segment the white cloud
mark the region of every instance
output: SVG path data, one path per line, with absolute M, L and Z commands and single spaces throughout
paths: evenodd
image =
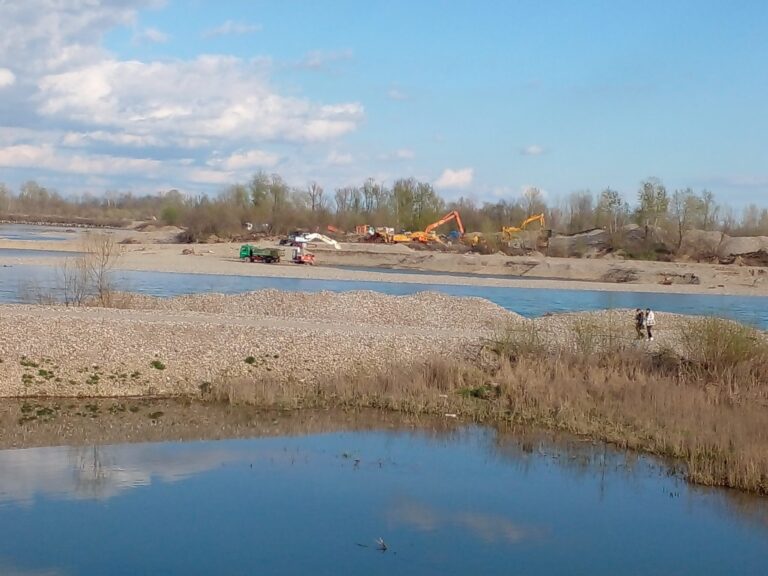
M 387 93 L 387 97 L 391 100 L 399 101 L 403 101 L 408 99 L 408 95 L 401 90 L 397 88 L 390 88 Z
M 99 131 L 94 131 L 90 132 L 70 132 L 65 134 L 61 141 L 65 146 L 76 147 L 84 147 L 92 145 L 96 143 L 105 143 L 120 146 L 140 147 L 157 146 L 161 146 L 165 143 L 160 139 L 152 135 L 140 135 L 127 133 Z
M 209 165 L 221 168 L 230 171 L 239 171 L 273 167 L 280 161 L 280 156 L 266 151 L 254 149 L 242 152 L 237 152 L 225 158 L 217 159 L 213 159 L 208 162 Z
M 16 83 L 16 77 L 14 73 L 10 69 L 4 68 L 0 68 L 0 89 L 11 86 Z
M 541 155 L 545 153 L 545 149 L 541 146 L 536 144 L 532 144 L 525 147 L 520 151 L 520 154 L 526 156 L 537 156 Z
M 169 35 L 155 28 L 150 27 L 137 32 L 133 37 L 133 41 L 138 44 L 145 43 L 166 43 L 169 39 Z
M 227 184 L 233 182 L 234 174 L 230 172 L 226 172 L 215 170 L 200 168 L 195 168 L 185 173 L 185 178 L 190 182 L 202 184 Z
M 264 28 L 259 24 L 251 24 L 244 22 L 229 20 L 216 27 L 203 31 L 203 37 L 210 37 L 234 35 L 242 35 L 249 34 L 261 31 Z
M 152 159 L 121 157 L 95 154 L 87 155 L 62 153 L 51 145 L 17 145 L 0 148 L 0 166 L 16 168 L 30 168 L 82 174 L 104 174 L 137 173 L 143 174 L 161 169 L 161 162 Z
M 405 148 L 397 149 L 397 150 L 380 155 L 379 159 L 387 161 L 398 160 L 398 161 L 414 159 L 415 153 L 413 150 Z
M 116 27 L 136 31 L 139 11 L 162 6 L 164 0 L 26 0 L 22 2 L 0 2 L 0 22 L 4 22 L 0 43 L 0 62 L 14 62 L 13 71 L 0 67 L 0 86 L 5 109 L 0 109 L 0 165 L 18 169 L 19 178 L 37 178 L 37 169 L 59 173 L 46 176 L 48 182 L 65 192 L 61 182 L 77 189 L 77 171 L 110 180 L 111 186 L 149 188 L 162 181 L 181 189 L 187 184 L 231 182 L 246 170 L 280 164 L 287 177 L 302 173 L 303 167 L 331 168 L 326 160 L 337 140 L 359 128 L 366 114 L 362 103 L 354 101 L 320 101 L 292 90 L 290 94 L 278 90 L 270 80 L 273 69 L 271 57 L 246 58 L 224 55 L 201 55 L 194 57 L 157 60 L 123 59 L 105 49 L 103 37 Z M 302 65 L 315 68 L 353 57 L 350 51 L 311 52 L 302 59 Z M 230 20 L 208 32 L 217 35 L 255 32 L 258 26 Z M 141 33 L 148 41 L 165 39 L 162 32 L 146 27 Z M 265 151 L 274 145 L 288 151 L 280 156 Z M 344 161 L 342 153 L 334 159 Z
M 338 137 L 354 130 L 362 118 L 364 111 L 362 105 L 355 103 L 320 106 L 303 99 L 282 96 L 272 91 L 258 68 L 237 58 L 225 56 L 202 56 L 192 61 L 149 62 L 105 60 L 93 65 L 62 73 L 43 76 L 39 81 L 39 113 L 45 116 L 142 134 L 212 138 L 270 139 L 292 141 L 321 141 Z
M 316 70 L 322 69 L 335 62 L 350 60 L 353 56 L 352 50 L 329 51 L 322 51 L 316 50 L 306 53 L 297 64 L 298 67 Z
M 465 188 L 472 184 L 474 176 L 474 168 L 464 168 L 455 170 L 449 169 L 444 170 L 442 174 L 435 182 L 435 186 L 442 188 Z
M 328 155 L 326 159 L 329 164 L 334 165 L 347 165 L 353 163 L 353 156 L 348 153 L 340 153 L 336 150 L 332 150 Z

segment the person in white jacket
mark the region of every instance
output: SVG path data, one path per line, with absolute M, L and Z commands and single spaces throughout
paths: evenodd
M 654 339 L 653 335 L 652 330 L 656 323 L 655 318 L 654 312 L 648 307 L 645 312 L 645 324 L 649 341 Z

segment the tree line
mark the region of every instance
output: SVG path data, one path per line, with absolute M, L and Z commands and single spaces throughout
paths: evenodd
M 16 214 L 115 221 L 155 219 L 162 223 L 187 228 L 193 240 L 209 235 L 228 236 L 239 233 L 248 222 L 258 230 L 280 235 L 296 228 L 321 229 L 330 224 L 342 230 L 353 230 L 356 225 L 390 226 L 399 230 L 422 230 L 449 210 L 459 210 L 467 231 L 489 234 L 500 231 L 503 226 L 515 226 L 531 215 L 544 213 L 549 228 L 558 233 L 570 234 L 602 227 L 613 233 L 632 223 L 664 230 L 669 238 L 680 244 L 686 229 L 718 230 L 733 235 L 768 235 L 768 209 L 751 204 L 739 212 L 717 202 L 713 193 L 707 190 L 695 191 L 690 188 L 669 191 L 658 178 L 650 178 L 641 182 L 630 203 L 618 190 L 607 188 L 597 193 L 587 190 L 574 192 L 562 198 L 552 200 L 533 187 L 512 198 L 481 202 L 468 198 L 449 201 L 440 196 L 430 183 L 411 178 L 399 178 L 389 187 L 370 178 L 357 186 L 340 187 L 330 192 L 317 182 L 310 182 L 304 189 L 289 185 L 280 175 L 257 172 L 248 181 L 228 186 L 215 195 L 188 196 L 174 190 L 154 195 L 137 196 L 127 192 L 108 191 L 103 194 L 66 197 L 33 181 L 24 183 L 17 192 L 0 183 L 0 214 Z

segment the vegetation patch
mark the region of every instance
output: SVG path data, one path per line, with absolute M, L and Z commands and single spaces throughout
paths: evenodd
M 637 342 L 588 318 L 575 318 L 568 326 L 566 340 L 553 347 L 544 331 L 532 322 L 516 329 L 502 327 L 485 343 L 474 358 L 437 358 L 410 365 L 393 364 L 381 370 L 341 374 L 314 382 L 284 381 L 266 376 L 213 381 L 208 399 L 282 409 L 317 408 L 376 408 L 414 414 L 448 415 L 479 422 L 499 422 L 555 429 L 614 444 L 620 447 L 677 459 L 689 481 L 706 485 L 731 487 L 768 495 L 768 437 L 764 431 L 768 408 L 768 346 L 764 333 L 729 321 L 710 318 L 689 320 L 678 327 L 674 338 L 683 344 L 679 349 L 638 347 Z
M 39 364 L 25 356 L 22 356 L 21 360 L 20 361 L 20 365 L 24 367 L 36 368 L 39 367 Z

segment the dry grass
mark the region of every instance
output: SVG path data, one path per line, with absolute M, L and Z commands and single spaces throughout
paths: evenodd
M 453 415 L 481 422 L 503 422 L 547 427 L 606 441 L 619 446 L 679 460 L 689 481 L 705 485 L 726 486 L 768 495 L 768 347 L 761 333 L 728 321 L 713 319 L 693 319 L 680 328 L 684 354 L 663 349 L 650 354 L 621 338 L 604 333 L 588 320 L 574 324 L 568 344 L 552 349 L 532 324 L 523 330 L 503 330 L 487 344 L 474 361 L 440 358 L 413 366 L 393 366 L 378 373 L 350 373 L 316 383 L 265 381 L 225 381 L 212 383 L 208 396 L 220 400 L 278 408 L 333 407 L 369 407 L 415 414 Z

